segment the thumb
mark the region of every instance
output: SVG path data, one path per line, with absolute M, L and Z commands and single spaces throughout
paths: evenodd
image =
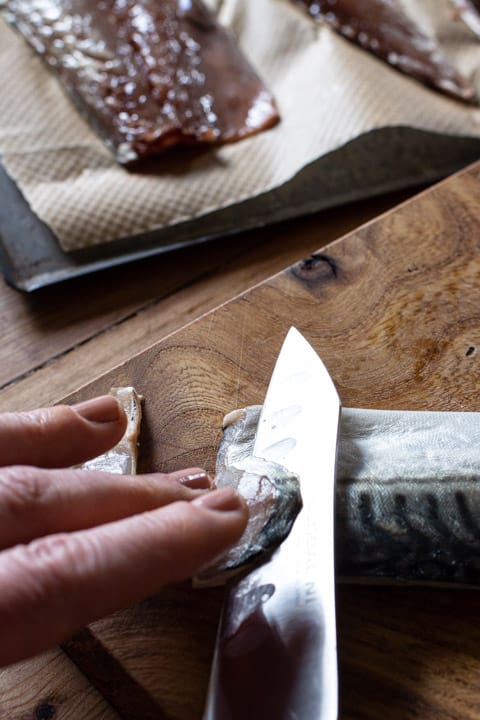
M 41 467 L 65 467 L 83 462 L 104 452 L 112 447 L 121 439 L 126 428 L 127 420 L 124 412 L 117 400 L 108 394 L 71 407 L 62 405 L 28 412 L 0 414 L 0 465 L 33 465 Z

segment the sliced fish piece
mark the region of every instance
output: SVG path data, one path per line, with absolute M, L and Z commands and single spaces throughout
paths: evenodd
M 115 387 L 110 390 L 110 394 L 119 401 L 127 416 L 127 427 L 123 437 L 115 447 L 103 454 L 87 461 L 78 467 L 85 470 L 101 471 L 118 474 L 137 474 L 138 444 L 142 414 L 142 398 L 133 387 Z
M 252 455 L 252 450 L 258 419 L 256 408 L 246 408 L 226 415 L 223 422 L 223 437 L 218 451 L 215 478 L 215 484 L 217 488 L 229 486 L 238 491 L 246 501 L 249 509 L 249 521 L 241 540 L 193 580 L 196 587 L 218 585 L 224 583 L 228 578 L 267 556 L 287 537 L 302 506 L 299 481 L 298 476 L 278 464 Z
M 229 486 L 235 488 L 245 499 L 249 507 L 250 515 L 247 527 L 240 541 L 226 552 L 223 556 L 201 573 L 193 582 L 196 587 L 212 586 L 222 584 L 232 575 L 264 557 L 282 542 L 288 534 L 301 507 L 301 500 L 298 477 L 280 465 L 252 456 L 250 439 L 254 438 L 258 419 L 256 409 L 247 408 L 224 417 L 224 433 L 217 457 L 215 484 L 217 488 Z M 85 470 L 97 470 L 121 474 L 135 474 L 137 465 L 138 440 L 141 418 L 141 398 L 132 387 L 112 388 L 110 393 L 120 401 L 128 417 L 127 429 L 121 441 L 111 450 L 78 466 Z
M 127 164 L 180 144 L 233 142 L 270 127 L 280 118 L 273 97 L 239 49 L 232 35 L 216 21 L 214 14 L 199 0 L 72 0 L 2 0 L 5 17 L 11 22 L 57 75 L 66 91 L 94 128 L 114 151 L 118 162 Z
M 453 67 L 442 51 L 435 39 L 425 34 L 417 25 L 402 9 L 397 0 L 315 0 L 291 0 L 297 5 L 305 9 L 311 17 L 318 21 L 327 23 L 343 36 L 397 69 L 436 89 L 461 100 L 470 101 L 474 99 L 475 93 L 473 86 L 460 72 Z
M 412 411 L 391 411 L 342 408 L 336 489 L 336 514 L 335 549 L 338 580 L 425 583 L 453 583 L 465 585 L 480 585 L 480 413 Z M 251 406 L 227 415 L 228 428 L 219 450 L 219 465 L 228 467 L 230 463 L 241 465 L 252 453 L 261 406 Z M 244 553 L 243 563 L 249 560 Z

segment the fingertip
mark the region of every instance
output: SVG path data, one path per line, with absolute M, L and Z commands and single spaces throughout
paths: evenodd
M 237 512 L 244 513 L 248 510 L 245 501 L 240 494 L 230 487 L 224 487 L 224 488 L 213 490 L 198 497 L 193 500 L 193 504 L 198 505 L 209 510 L 222 513 Z
M 195 490 L 209 490 L 213 488 L 214 482 L 211 476 L 203 470 L 197 469 L 189 469 L 172 475 L 172 479 L 186 487 Z
M 111 395 L 103 395 L 71 406 L 71 409 L 75 412 L 82 418 L 93 424 L 102 424 L 119 423 L 126 426 L 127 420 L 125 412 L 117 399 Z
M 163 546 L 163 566 L 158 575 L 164 585 L 181 581 L 194 576 L 203 568 L 225 552 L 241 538 L 248 523 L 249 513 L 245 500 L 232 488 L 223 488 L 218 490 L 204 491 L 191 501 L 174 503 L 161 511 L 164 523 L 162 531 L 167 542 Z
M 23 464 L 38 465 L 42 467 L 65 467 L 78 464 L 105 452 L 117 444 L 125 433 L 128 421 L 125 413 L 117 399 L 111 396 L 104 396 L 76 405 L 62 404 L 33 411 L 20 418 L 23 433 L 15 435 L 15 428 L 11 426 L 10 431 L 15 437 L 16 448 L 12 458 L 14 464 Z
M 216 527 L 220 529 L 220 541 L 226 546 L 236 541 L 243 533 L 247 525 L 249 517 L 249 510 L 246 502 L 242 496 L 232 488 L 228 487 L 222 488 L 203 493 L 194 499 L 191 504 L 202 511 L 208 513 L 208 521 L 210 528 Z
M 111 395 L 104 395 L 68 407 L 68 409 L 82 425 L 81 431 L 85 444 L 85 451 L 89 446 L 88 457 L 100 454 L 112 447 L 121 440 L 127 429 L 128 419 L 125 411 L 118 399 Z M 90 443 L 92 447 L 90 453 Z

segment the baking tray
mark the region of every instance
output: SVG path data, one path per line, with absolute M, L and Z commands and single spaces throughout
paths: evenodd
M 307 166 L 288 182 L 276 189 L 187 222 L 69 253 L 63 252 L 52 230 L 36 216 L 15 184 L 0 164 L 0 267 L 8 283 L 20 290 L 30 292 L 42 287 L 139 259 L 236 233 L 329 208 L 399 190 L 436 181 L 462 168 L 480 158 L 480 139 L 476 138 L 443 135 L 407 127 L 385 127 L 368 132 Z

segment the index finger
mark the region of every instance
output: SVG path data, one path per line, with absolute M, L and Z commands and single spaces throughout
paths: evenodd
M 114 396 L 106 395 L 74 406 L 62 405 L 26 412 L 0 414 L 0 465 L 28 465 L 48 468 L 61 467 L 78 464 L 103 453 L 120 441 L 126 429 L 127 419 L 124 411 Z
M 59 643 L 90 622 L 158 592 L 161 586 L 191 577 L 238 539 L 246 526 L 248 511 L 244 502 L 230 487 L 204 494 L 190 502 L 175 502 L 165 507 L 84 531 L 48 536 L 27 545 L 17 546 L 0 554 L 0 625 L 2 629 L 2 641 L 0 645 L 0 665 L 14 662 Z

